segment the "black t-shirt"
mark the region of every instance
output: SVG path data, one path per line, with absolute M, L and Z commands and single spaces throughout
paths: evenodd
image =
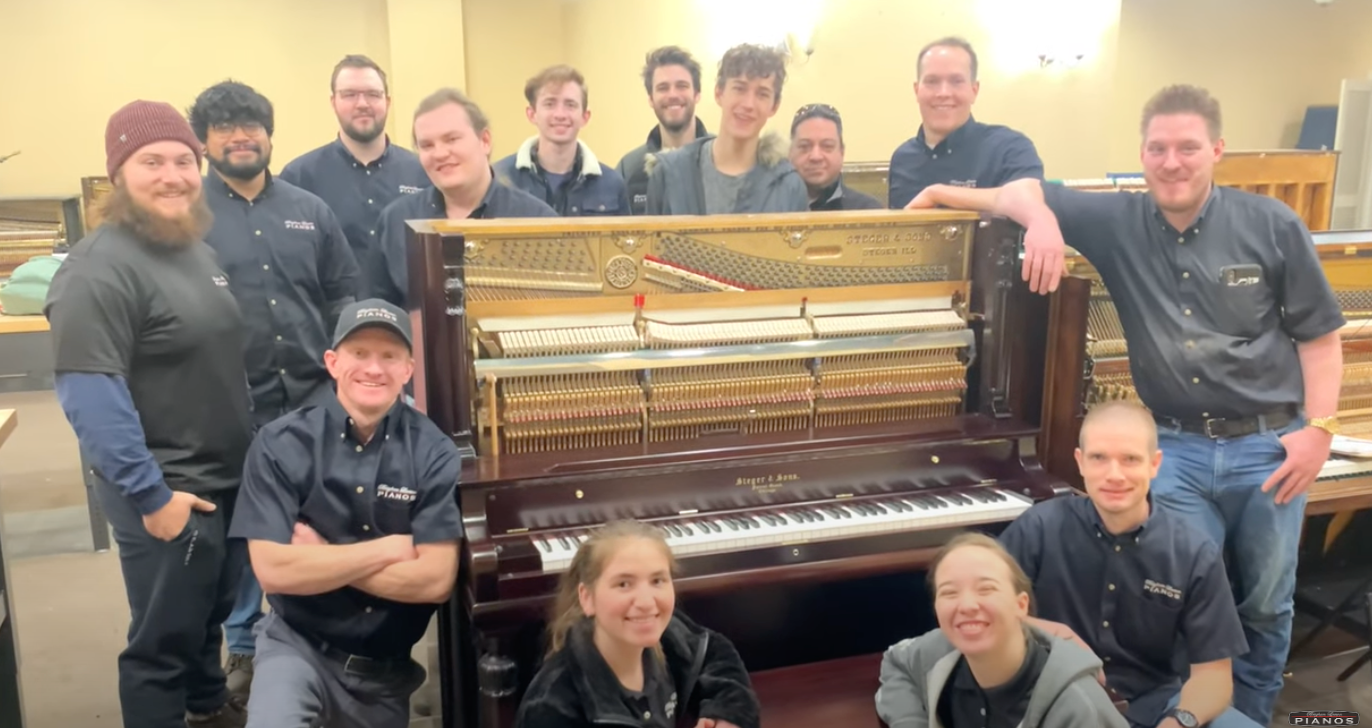
M 939 700 L 938 713 L 940 721 L 948 728 L 1018 728 L 1027 711 L 1032 693 L 1047 661 L 1048 652 L 1036 639 L 1029 639 L 1024 660 L 1018 672 L 1005 684 L 983 689 L 977 682 L 965 658 L 960 658 Z
M 674 682 L 662 659 L 653 650 L 644 650 L 643 657 L 644 685 L 642 691 L 633 691 L 621 686 L 623 700 L 630 713 L 639 720 L 644 728 L 675 728 L 677 704 L 677 694 Z
M 79 372 L 118 375 L 126 380 L 145 435 L 147 446 L 161 467 L 167 485 L 174 490 L 202 493 L 237 487 L 251 436 L 249 395 L 243 363 L 244 327 L 226 276 L 215 262 L 213 251 L 203 242 L 177 248 L 144 243 L 120 226 L 107 224 L 75 245 L 51 282 L 45 312 L 51 325 L 57 373 Z

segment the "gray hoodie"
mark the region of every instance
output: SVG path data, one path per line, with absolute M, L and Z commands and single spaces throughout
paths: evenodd
M 1049 651 L 1048 659 L 1030 697 L 1028 708 L 1020 728 L 1128 728 L 1128 723 L 1115 707 L 1095 677 L 1103 665 L 1099 659 L 1069 641 L 1051 636 L 1030 626 L 1030 635 Z M 940 724 L 937 713 L 939 699 L 961 656 L 941 631 L 936 629 L 920 637 L 901 641 L 887 650 L 883 659 L 876 701 L 877 712 L 889 728 L 954 728 Z
M 802 212 L 810 210 L 805 184 L 786 157 L 786 142 L 774 132 L 768 132 L 759 139 L 757 164 L 747 173 L 733 212 L 737 214 L 758 213 Z M 701 156 L 706 142 L 714 137 L 698 138 L 690 144 L 675 150 L 647 156 L 645 165 L 649 173 L 647 193 L 647 215 L 702 215 L 706 213 L 705 197 L 701 171 Z

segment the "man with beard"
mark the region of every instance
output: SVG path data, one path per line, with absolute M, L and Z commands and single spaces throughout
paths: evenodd
M 342 308 L 355 300 L 358 267 L 334 214 L 319 197 L 273 177 L 269 170 L 275 116 L 270 101 L 245 84 L 227 81 L 204 90 L 189 111 L 191 127 L 204 145 L 211 172 L 203 180 L 206 198 L 215 220 L 205 240 L 216 252 L 245 319 L 247 338 L 245 362 L 252 397 L 254 426 L 258 428 L 299 407 L 331 396 L 331 379 L 322 363 L 331 330 Z M 226 669 L 230 690 L 246 699 L 251 682 L 254 647 L 253 625 L 262 617 L 262 591 L 250 569 L 246 567 L 234 610 L 224 625 L 229 652 Z
M 356 260 L 361 265 L 358 292 L 372 289 L 371 276 L 377 273 L 364 263 L 379 254 L 381 230 L 378 219 L 382 210 L 397 197 L 417 193 L 430 183 L 414 152 L 391 143 L 385 132 L 390 102 L 387 77 L 378 64 L 364 55 L 348 55 L 334 67 L 331 79 L 331 105 L 341 127 L 336 139 L 293 160 L 284 167 L 278 177 L 316 195 L 326 202 L 340 222 Z
M 57 395 L 96 476 L 96 491 L 117 542 L 131 618 L 126 647 L 119 657 L 119 687 L 123 724 L 143 728 L 226 728 L 246 723 L 241 705 L 230 699 L 220 662 L 221 624 L 229 614 L 244 562 L 244 544 L 226 537 L 251 437 L 250 405 L 243 372 L 244 330 L 240 311 L 212 249 L 201 241 L 213 219 L 202 196 L 199 142 L 184 118 L 169 104 L 136 100 L 111 115 L 106 130 L 107 172 L 115 187 L 104 205 L 102 225 L 76 244 L 54 278 L 44 308 L 53 334 Z
M 527 117 L 538 129 L 538 134 L 526 140 L 516 152 L 496 162 L 492 167 L 500 178 L 542 200 L 563 216 L 613 216 L 630 214 L 630 205 L 623 178 L 613 169 L 600 163 L 588 145 L 579 139 L 579 132 L 589 121 L 588 90 L 581 74 L 570 66 L 558 65 L 543 70 L 526 83 Z
M 912 207 L 950 206 L 1007 216 L 1026 227 L 1023 275 L 1041 292 L 1055 289 L 1063 269 L 1063 249 L 1068 243 L 1093 264 L 1111 293 L 1125 333 L 1133 378 L 1140 397 L 1156 416 L 1164 459 L 1154 487 L 1157 503 L 1178 513 L 1230 554 L 1238 608 L 1250 650 L 1233 661 L 1234 707 L 1265 726 L 1282 687 L 1292 628 L 1297 565 L 1307 491 L 1326 461 L 1340 425 L 1336 417 L 1342 377 L 1341 308 L 1324 273 L 1308 229 L 1291 208 L 1275 199 L 1214 185 L 1214 167 L 1223 154 L 1220 105 L 1205 89 L 1182 85 L 1163 88 L 1143 107 L 1140 154 L 1149 194 L 1085 192 L 1024 179 L 995 190 L 974 190 L 935 185 L 913 200 Z
M 558 214 L 543 201 L 498 179 L 490 164 L 491 133 L 485 113 L 459 90 L 448 88 L 438 90 L 420 102 L 414 116 L 413 133 L 420 160 L 432 184 L 420 194 L 403 196 L 384 209 L 379 226 L 382 232 L 382 252 L 367 265 L 377 270 L 372 281 L 378 285 L 368 297 L 380 298 L 408 310 L 408 262 L 406 254 L 406 220 L 447 219 L 451 220 L 517 217 L 554 217 Z
M 779 109 L 785 77 L 785 57 L 774 48 L 745 43 L 728 50 L 721 59 L 716 82 L 715 98 L 722 111 L 719 136 L 701 138 L 679 149 L 650 156 L 647 213 L 657 215 L 704 215 L 796 212 L 809 210 L 805 185 L 786 156 L 786 142 L 774 133 L 762 134 L 766 123 Z
M 885 209 L 878 200 L 843 183 L 841 174 L 844 157 L 844 147 L 841 118 L 837 109 L 827 104 L 808 104 L 798 109 L 792 121 L 790 160 L 806 184 L 812 211 L 866 209 Z
M 889 166 L 889 206 L 893 209 L 903 208 L 929 184 L 946 184 L 980 188 L 997 187 L 1021 178 L 1044 179 L 1043 165 L 1032 142 L 1024 134 L 1004 126 L 982 124 L 972 117 L 972 107 L 979 92 L 977 55 L 971 45 L 961 38 L 950 37 L 935 41 L 924 47 L 917 57 L 917 77 L 914 88 L 922 119 L 919 133 L 894 151 Z
M 646 212 L 649 173 L 645 165 L 647 157 L 664 150 L 676 149 L 708 135 L 705 125 L 695 116 L 695 107 L 699 101 L 701 85 L 701 66 L 687 51 L 677 46 L 666 46 L 648 53 L 642 74 L 650 105 L 659 122 L 648 134 L 646 143 L 625 154 L 615 169 L 626 181 L 633 214 L 640 215 Z

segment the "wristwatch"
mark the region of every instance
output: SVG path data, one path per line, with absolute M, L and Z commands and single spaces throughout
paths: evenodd
M 1198 720 L 1194 714 L 1184 709 L 1176 708 L 1169 712 L 1168 717 L 1172 717 L 1184 728 L 1198 728 L 1200 724 Z
M 1315 417 L 1308 420 L 1307 425 L 1313 427 L 1324 430 L 1330 434 L 1336 436 L 1341 433 L 1341 428 L 1337 416 L 1331 416 L 1329 417 Z

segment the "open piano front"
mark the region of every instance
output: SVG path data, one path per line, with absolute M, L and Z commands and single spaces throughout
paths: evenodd
M 1021 229 L 1008 223 L 956 212 L 863 211 L 826 214 L 409 222 L 410 311 L 417 331 L 415 393 L 417 404 L 465 450 L 460 496 L 466 531 L 457 592 L 440 614 L 445 726 L 508 726 L 542 652 L 542 628 L 558 577 L 589 530 L 618 518 L 637 518 L 662 526 L 679 561 L 678 608 L 732 639 L 752 671 L 817 664 L 872 653 L 932 627 L 921 571 L 939 547 L 962 529 L 997 531 L 1032 504 L 1067 489 L 1036 462 L 1049 301 L 1020 280 Z M 874 664 L 863 699 L 873 720 Z M 777 714 L 760 686 L 769 725 Z

